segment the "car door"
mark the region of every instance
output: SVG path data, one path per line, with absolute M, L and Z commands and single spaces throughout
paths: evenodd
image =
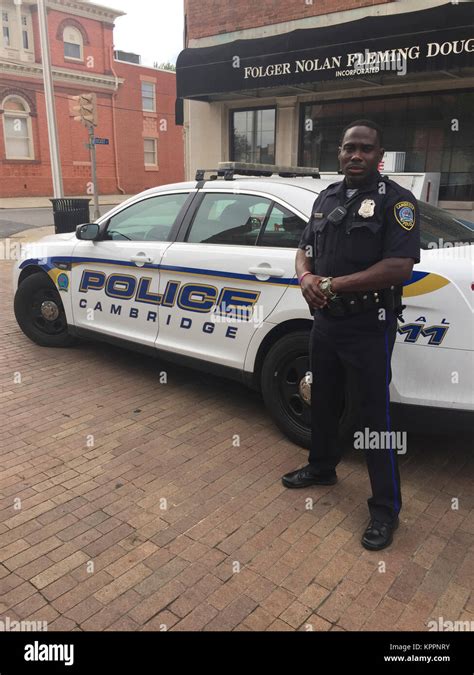
M 472 305 L 473 260 L 472 256 L 473 232 L 462 224 L 448 212 L 420 201 L 421 261 L 415 267 L 411 279 L 405 282 L 403 300 L 405 307 L 402 320 L 399 324 L 393 359 L 392 397 L 394 401 L 410 404 L 458 408 L 473 408 L 473 396 L 472 378 L 462 375 L 472 372 L 474 327 Z
M 158 309 L 161 301 L 159 264 L 165 251 L 170 245 L 173 229 L 187 208 L 194 194 L 187 190 L 176 190 L 158 194 L 148 195 L 112 215 L 102 230 L 101 241 L 79 241 L 73 252 L 72 276 L 74 324 L 79 327 L 137 343 L 153 346 L 158 332 Z
M 246 351 L 252 337 L 272 311 L 295 275 L 295 249 L 306 223 L 270 196 L 261 193 L 210 189 L 203 191 L 191 222 L 181 241 L 174 242 L 167 251 L 162 266 L 162 284 L 175 290 L 163 304 L 157 343 L 158 348 L 240 369 L 243 365 Z

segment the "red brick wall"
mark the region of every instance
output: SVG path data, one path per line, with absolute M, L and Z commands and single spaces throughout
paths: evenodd
M 188 39 L 196 39 L 208 36 L 290 21 L 340 11 L 388 3 L 396 0 L 314 0 L 309 4 L 304 0 L 221 0 L 217 3 L 213 0 L 184 0 L 185 12 L 187 16 L 187 23 Z
M 118 76 L 126 80 L 126 84 L 119 91 L 116 102 L 116 116 L 117 134 L 120 139 L 119 146 L 119 162 L 120 174 L 126 178 L 127 192 L 136 192 L 156 185 L 176 182 L 184 180 L 184 153 L 183 128 L 175 126 L 176 77 L 174 73 L 161 72 L 154 69 L 141 67 L 121 62 L 114 62 L 114 68 Z M 142 113 L 141 81 L 140 75 L 155 79 L 156 113 Z M 144 133 L 158 139 L 158 161 L 159 169 L 155 171 L 146 171 L 144 167 Z
M 26 93 L 36 106 L 36 116 L 32 117 L 33 140 L 35 157 L 34 161 L 14 161 L 6 159 L 5 153 L 3 133 L 0 134 L 0 196 L 44 196 L 51 195 L 52 187 L 48 133 L 47 129 L 45 95 L 40 83 L 25 79 L 11 80 L 3 76 L 0 81 L 0 92 L 5 87 L 12 86 L 18 94 Z M 56 113 L 61 165 L 65 195 L 85 195 L 87 191 L 87 184 L 91 179 L 90 165 L 78 165 L 77 162 L 90 162 L 89 152 L 85 145 L 88 138 L 86 128 L 74 120 L 70 110 L 70 97 L 78 94 L 82 90 L 56 84 L 55 91 Z M 112 140 L 111 145 L 97 147 L 99 189 L 102 194 L 117 193 L 113 147 Z M 95 134 L 112 138 L 111 94 L 98 94 L 100 123 Z
M 113 42 L 113 26 L 99 21 L 52 10 L 48 10 L 47 17 L 52 65 L 73 70 L 86 70 L 92 73 L 105 73 L 110 74 L 110 55 Z M 84 62 L 80 63 L 64 57 L 64 47 L 62 36 L 64 22 L 75 27 L 80 26 L 85 37 L 83 51 Z M 37 16 L 33 11 L 33 21 L 35 52 L 35 61 L 41 61 L 39 30 Z
M 174 74 L 111 61 L 113 39 L 112 28 L 101 22 L 77 17 L 69 17 L 80 23 L 86 31 L 88 44 L 84 44 L 84 64 L 65 61 L 62 39 L 57 38 L 58 27 L 67 15 L 59 12 L 48 11 L 48 24 L 53 66 L 75 70 L 112 75 L 112 70 L 125 81 L 119 88 L 115 101 L 116 146 L 114 138 L 112 93 L 86 84 L 55 83 L 56 112 L 64 189 L 65 195 L 86 195 L 91 176 L 89 151 L 86 147 L 88 136 L 86 128 L 72 118 L 70 97 L 86 91 L 96 91 L 100 121 L 95 131 L 96 136 L 109 139 L 109 145 L 96 145 L 98 184 L 100 194 L 119 194 L 119 185 L 127 193 L 132 194 L 153 186 L 183 180 L 184 174 L 184 149 L 182 128 L 174 125 L 174 110 L 176 95 L 176 79 Z M 44 91 L 41 81 L 24 77 L 18 78 L 2 75 L 0 79 L 0 93 L 14 89 L 19 95 L 24 94 L 33 104 L 32 126 L 35 156 L 34 161 L 14 161 L 6 159 L 2 122 L 0 113 L 0 196 L 52 196 L 52 184 Z M 149 115 L 142 112 L 141 85 L 140 76 L 152 77 L 155 83 L 157 106 L 156 114 Z M 158 141 L 159 169 L 151 171 L 145 170 L 143 137 L 145 127 L 149 136 L 155 136 Z M 40 61 L 37 17 L 33 15 L 36 60 Z M 116 176 L 116 154 L 119 174 L 119 182 Z M 94 58 L 87 62 L 89 56 Z

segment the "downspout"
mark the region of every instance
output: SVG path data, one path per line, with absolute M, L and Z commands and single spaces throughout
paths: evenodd
M 115 106 L 116 100 L 119 84 L 119 79 L 113 65 L 114 57 L 113 50 L 114 48 L 112 44 L 111 49 L 110 60 L 110 64 L 111 70 L 115 78 L 115 87 L 114 91 L 112 95 L 112 114 L 113 130 L 114 152 L 114 162 L 115 166 L 116 182 L 118 190 L 124 195 L 127 194 L 120 184 L 120 180 L 118 160 L 117 133 L 116 135 L 116 111 Z

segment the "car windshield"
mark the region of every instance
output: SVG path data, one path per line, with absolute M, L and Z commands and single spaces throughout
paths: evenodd
M 433 243 L 439 244 L 440 240 L 444 242 L 459 243 L 474 243 L 474 229 L 471 229 L 458 220 L 448 212 L 444 210 L 423 202 L 419 202 L 420 213 L 421 217 L 421 249 L 433 248 Z

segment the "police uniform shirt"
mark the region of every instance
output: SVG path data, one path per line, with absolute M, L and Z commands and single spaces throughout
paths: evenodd
M 308 223 L 302 234 L 298 248 L 305 250 L 312 259 L 312 272 L 317 275 L 337 277 L 351 274 L 365 270 L 382 259 L 396 257 L 413 258 L 417 264 L 420 260 L 420 246 L 419 211 L 417 201 L 412 193 L 386 177 L 377 173 L 369 185 L 356 190 L 348 199 L 346 195 L 347 186 L 345 180 L 332 184 L 320 193 L 313 206 L 312 214 Z M 339 224 L 334 224 L 328 220 L 328 216 L 336 207 L 346 205 L 347 214 Z

